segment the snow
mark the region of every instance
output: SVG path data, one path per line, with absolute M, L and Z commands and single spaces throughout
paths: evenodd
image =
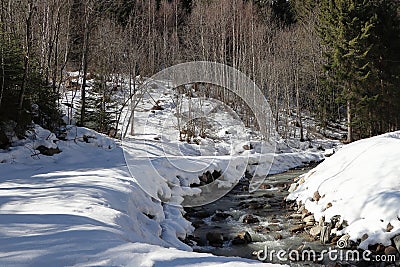
M 368 238 L 360 243 L 359 247 L 366 250 L 369 245 L 380 243 L 387 246 L 391 244 L 391 239 L 400 233 L 400 159 L 400 131 L 362 140 L 345 146 L 314 169 L 303 175 L 305 182 L 288 196 L 288 200 L 301 201 L 310 212 L 314 213 L 316 220 L 324 216 L 326 222 L 336 215 L 340 215 L 342 220 L 346 220 L 349 225 L 337 234 L 349 234 L 351 239 L 355 241 L 367 233 Z M 317 190 L 322 197 L 319 201 L 312 201 L 313 195 Z M 386 231 L 389 223 L 394 227 L 391 231 Z M 332 207 L 326 209 L 328 203 L 332 203 Z
M 63 152 L 50 157 L 40 155 L 31 158 L 32 150 L 26 149 L 28 142 L 12 148 L 10 152 L 2 151 L 1 155 L 4 159 L 14 152 L 14 159 L 0 164 L 0 265 L 28 266 L 121 266 L 232 266 L 271 265 L 245 259 L 220 257 L 190 252 L 191 248 L 180 241 L 177 237 L 183 237 L 193 229 L 189 222 L 183 218 L 181 208 L 160 203 L 144 192 L 132 178 L 126 165 L 122 148 L 105 136 L 85 128 L 69 127 L 67 141 L 57 141 L 57 145 Z M 49 136 L 47 131 L 37 126 L 33 135 L 44 139 L 31 140 L 30 143 L 46 140 Z M 84 140 L 83 135 L 88 136 L 89 144 Z M 148 215 L 155 216 L 152 220 Z
M 261 140 L 256 130 L 247 128 L 232 109 L 218 100 L 199 97 L 190 98 L 183 96 L 178 102 L 175 91 L 166 83 L 158 82 L 158 87 L 149 88 L 147 92 L 138 103 L 134 115 L 135 124 L 133 137 L 129 132 L 123 143 L 124 149 L 127 153 L 126 158 L 130 171 L 144 190 L 154 198 L 172 204 L 181 204 L 185 196 L 193 196 L 190 200 L 184 202 L 186 206 L 207 204 L 222 196 L 221 194 L 211 195 L 201 195 L 198 188 L 188 188 L 190 184 L 199 183 L 199 176 L 206 171 L 222 171 L 222 179 L 215 180 L 215 186 L 220 188 L 222 192 L 228 192 L 242 177 L 246 170 L 255 177 L 250 188 L 255 189 L 263 182 L 265 175 L 279 173 L 312 161 L 320 161 L 324 158 L 323 151 L 317 147 L 328 148 L 334 147 L 339 143 L 325 140 L 317 140 L 313 142 L 300 142 L 293 139 L 284 140 L 279 139 L 267 144 Z M 196 137 L 197 143 L 179 142 L 179 129 L 178 124 L 182 126 L 196 119 L 203 119 L 206 126 L 205 137 Z M 156 100 L 164 110 L 151 110 Z M 128 118 L 130 114 L 130 108 L 126 108 L 123 117 Z M 123 126 L 130 128 L 125 119 Z M 178 113 L 182 114 L 178 121 Z M 246 144 L 250 150 L 244 149 Z M 280 152 L 275 155 L 275 149 Z
M 190 105 L 199 107 L 194 115 L 206 117 L 209 130 L 204 138 L 197 138 L 198 144 L 179 141 L 173 90 L 168 87 L 152 88 L 140 101 L 135 111 L 135 136 L 128 135 L 121 143 L 87 128 L 67 126 L 66 141 L 58 140 L 53 134 L 37 125 L 24 140 L 15 141 L 9 150 L 0 150 L 0 265 L 27 266 L 183 266 L 273 266 L 248 259 L 219 257 L 208 254 L 191 252 L 191 248 L 179 240 L 194 231 L 192 225 L 184 218 L 182 205 L 209 202 L 213 200 L 208 195 L 201 199 L 202 187 L 192 188 L 190 184 L 199 182 L 199 175 L 207 171 L 223 171 L 223 178 L 216 181 L 216 189 L 229 190 L 241 177 L 245 170 L 263 180 L 268 173 L 279 173 L 312 161 L 318 161 L 324 158 L 324 151 L 317 147 L 333 149 L 338 143 L 324 140 L 305 142 L 279 139 L 273 144 L 264 144 L 255 131 L 245 127 L 230 109 L 211 99 L 192 99 Z M 36 149 L 41 145 L 50 148 L 58 148 L 63 152 L 50 156 L 44 156 Z M 159 100 L 164 110 L 151 111 L 152 99 Z M 188 99 L 184 98 L 182 104 L 182 113 L 187 112 Z M 74 99 L 74 109 L 78 108 L 80 95 L 78 91 Z M 68 90 L 64 96 L 71 100 L 74 92 Z M 116 98 L 125 101 L 125 96 L 122 91 Z M 124 109 L 124 117 L 130 113 Z
M 219 257 L 204 253 L 185 252 L 172 248 L 165 248 L 158 246 L 134 243 L 132 244 L 122 245 L 111 249 L 100 255 L 92 256 L 89 264 L 76 265 L 79 266 L 125 266 L 126 262 L 135 263 L 129 266 L 139 266 L 148 267 L 152 266 L 167 267 L 175 267 L 194 266 L 198 267 L 207 266 L 215 266 L 228 267 L 233 266 L 237 267 L 258 266 L 284 266 L 280 265 L 262 263 L 244 259 L 237 258 Z M 118 259 L 115 255 L 119 255 Z

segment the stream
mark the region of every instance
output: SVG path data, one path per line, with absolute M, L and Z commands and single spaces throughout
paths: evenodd
M 248 190 L 248 180 L 240 181 L 233 190 L 219 200 L 204 206 L 186 209 L 186 217 L 196 228 L 191 238 L 194 251 L 210 253 L 221 256 L 233 256 L 254 259 L 258 259 L 254 252 L 267 249 L 269 257 L 265 262 L 282 263 L 292 266 L 323 266 L 312 261 L 301 261 L 297 262 L 287 261 L 282 261 L 272 254 L 272 250 L 281 250 L 288 251 L 295 250 L 300 251 L 305 248 L 321 251 L 327 248 L 321 243 L 302 231 L 293 231 L 294 226 L 299 225 L 299 218 L 293 217 L 294 210 L 284 200 L 288 193 L 288 189 L 294 178 L 308 171 L 312 167 L 306 167 L 287 171 L 281 174 L 268 176 L 264 183 L 258 191 L 250 194 Z M 242 232 L 242 238 L 236 238 Z

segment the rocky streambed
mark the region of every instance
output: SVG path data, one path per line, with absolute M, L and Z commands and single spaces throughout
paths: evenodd
M 248 181 L 244 179 L 229 193 L 217 201 L 202 207 L 186 208 L 186 218 L 191 221 L 195 229 L 194 233 L 185 240 L 196 252 L 206 252 L 222 256 L 234 256 L 261 260 L 267 262 L 288 264 L 292 266 L 397 266 L 393 261 L 381 262 L 366 262 L 360 255 L 360 259 L 349 260 L 346 256 L 346 251 L 356 251 L 356 244 L 349 243 L 345 237 L 335 237 L 334 231 L 344 226 L 333 220 L 332 223 L 316 222 L 312 214 L 307 211 L 303 206 L 286 202 L 285 198 L 289 193 L 289 188 L 298 176 L 309 170 L 312 166 L 304 168 L 291 170 L 281 174 L 269 176 L 258 191 L 250 194 L 248 190 Z M 385 255 L 397 252 L 385 247 L 378 247 L 371 251 L 377 255 Z M 341 243 L 346 242 L 347 247 L 341 248 L 337 247 L 339 239 Z M 332 251 L 337 254 L 332 255 Z

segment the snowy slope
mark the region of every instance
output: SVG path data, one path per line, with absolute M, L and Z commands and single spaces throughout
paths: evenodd
M 297 189 L 289 195 L 288 200 L 301 201 L 310 212 L 314 213 L 317 222 L 323 215 L 328 222 L 334 215 L 340 215 L 342 220 L 346 220 L 349 225 L 337 234 L 349 234 L 351 239 L 355 241 L 363 236 L 368 235 L 367 239 L 360 243 L 360 248 L 367 249 L 370 244 L 382 243 L 384 245 L 390 245 L 393 237 L 400 234 L 400 131 L 358 141 L 344 147 L 334 155 L 306 174 L 299 180 Z M 319 201 L 312 201 L 313 195 L 317 191 L 321 197 Z
M 209 131 L 206 138 L 198 138 L 198 144 L 180 142 L 176 116 L 176 106 L 173 102 L 174 93 L 171 88 L 152 88 L 140 101 L 135 112 L 135 135 L 124 138 L 124 149 L 110 139 L 89 129 L 69 126 L 67 141 L 57 140 L 53 134 L 37 126 L 32 134 L 25 140 L 17 141 L 9 150 L 0 152 L 0 265 L 33 266 L 59 266 L 63 265 L 92 266 L 245 266 L 261 263 L 244 259 L 218 257 L 190 252 L 191 248 L 179 240 L 192 231 L 193 227 L 183 216 L 182 202 L 184 197 L 199 193 L 200 188 L 191 188 L 190 184 L 199 182 L 199 175 L 207 171 L 224 171 L 226 179 L 218 182 L 218 186 L 230 188 L 236 180 L 231 178 L 246 170 L 260 177 L 269 173 L 279 173 L 311 161 L 318 161 L 324 158 L 324 152 L 317 147 L 332 148 L 337 144 L 324 140 L 302 143 L 292 140 L 277 140 L 276 149 L 278 153 L 262 153 L 261 140 L 225 107 L 220 108 L 220 101 L 202 100 L 200 114 L 209 111 L 206 115 Z M 62 152 L 53 156 L 43 156 L 36 149 L 41 145 L 51 148 L 58 147 Z M 159 101 L 163 110 L 151 111 L 154 101 Z M 80 100 L 78 94 L 74 100 L 77 106 Z M 171 205 L 160 202 L 159 199 L 175 204 Z M 188 104 L 188 99 L 183 99 L 184 106 Z M 244 149 L 246 145 L 253 148 Z
M 32 157 L 32 150 L 27 149 L 28 141 L 23 145 L 12 148 L 13 151 L 2 151 L 3 162 L 0 167 L 0 266 L 7 266 L 129 266 L 210 266 L 223 265 L 247 266 L 261 263 L 243 259 L 217 257 L 207 254 L 187 252 L 191 249 L 176 238 L 184 237 L 193 227 L 184 219 L 179 208 L 161 204 L 144 193 L 133 180 L 128 171 L 121 148 L 115 145 L 113 141 L 88 129 L 72 127 L 68 135 L 69 141 L 58 141 L 57 145 L 63 152 L 50 157 L 39 155 Z M 36 126 L 36 136 L 47 136 L 47 131 Z M 90 139 L 88 144 L 83 139 L 84 135 Z M 40 144 L 45 141 L 36 139 Z M 34 146 L 32 140 L 29 145 Z

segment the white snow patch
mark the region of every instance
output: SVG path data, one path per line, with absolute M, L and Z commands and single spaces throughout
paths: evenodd
M 288 196 L 288 200 L 294 200 L 304 203 L 306 208 L 315 215 L 317 221 L 324 215 L 327 222 L 335 215 L 340 215 L 342 220 L 346 220 L 349 225 L 337 234 L 349 234 L 352 240 L 356 240 L 367 234 L 368 238 L 360 243 L 360 248 L 367 249 L 369 245 L 379 243 L 390 246 L 392 238 L 400 233 L 400 131 L 362 140 L 345 146 L 314 169 L 304 175 L 305 182 Z M 318 202 L 312 201 L 313 195 L 317 190 L 322 197 Z M 389 223 L 394 227 L 389 233 L 386 230 Z M 328 203 L 332 204 L 331 208 L 325 209 Z
M 68 127 L 67 141 L 56 140 L 46 130 L 36 127 L 33 139 L 27 139 L 9 151 L 1 151 L 0 155 L 5 158 L 11 155 L 15 159 L 0 164 L 0 265 L 25 266 L 250 266 L 274 266 L 251 260 L 238 258 L 218 257 L 208 254 L 192 253 L 190 247 L 178 240 L 193 230 L 192 226 L 183 216 L 182 208 L 161 203 L 153 199 L 141 189 L 130 175 L 124 159 L 122 149 L 107 137 L 85 128 Z M 40 143 L 46 140 L 55 144 L 63 151 L 51 157 L 41 155 L 30 157 L 34 150 L 26 149 L 27 144 L 33 148 L 33 143 Z

